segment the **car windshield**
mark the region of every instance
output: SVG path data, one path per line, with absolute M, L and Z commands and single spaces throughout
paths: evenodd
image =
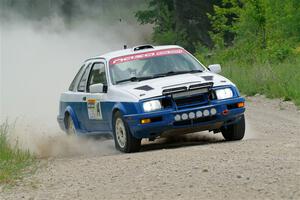
M 143 53 L 120 57 L 114 58 L 110 60 L 110 72 L 111 80 L 113 84 L 117 84 L 122 82 L 137 81 L 173 75 L 187 73 L 193 73 L 202 72 L 204 69 L 204 67 L 183 49 L 171 49 L 155 51 Z

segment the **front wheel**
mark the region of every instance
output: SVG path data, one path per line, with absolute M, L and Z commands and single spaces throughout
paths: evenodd
M 113 134 L 116 148 L 121 151 L 126 153 L 135 152 L 139 151 L 141 146 L 141 139 L 136 139 L 138 138 L 133 137 L 128 126 L 124 120 L 120 112 L 116 112 L 114 116 L 113 123 Z
M 225 139 L 225 140 L 230 141 L 239 140 L 243 139 L 245 132 L 245 119 L 244 115 L 242 115 L 240 120 L 235 124 L 227 126 L 226 128 L 222 128 L 221 130 L 222 134 Z

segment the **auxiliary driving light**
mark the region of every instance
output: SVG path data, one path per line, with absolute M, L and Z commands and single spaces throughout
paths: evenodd
M 174 118 L 175 121 L 185 120 L 199 118 L 203 117 L 207 117 L 211 115 L 216 115 L 217 113 L 217 112 L 216 108 L 209 108 L 211 109 L 206 109 L 202 111 L 200 110 L 196 111 L 198 112 L 193 112 L 178 114 L 175 115 Z
M 182 119 L 183 120 L 187 120 L 188 118 L 188 116 L 185 112 L 184 115 L 183 113 L 181 117 Z
M 215 115 L 217 112 L 218 111 L 214 108 L 213 107 L 210 111 L 211 115 Z
M 210 114 L 208 110 L 205 110 L 204 109 L 203 114 L 205 117 L 209 116 L 209 114 Z
M 196 114 L 197 118 L 203 117 L 202 116 L 202 111 L 197 111 Z
M 196 118 L 195 117 L 195 113 L 194 112 L 190 112 L 189 114 L 189 118 L 192 119 Z
M 176 114 L 174 118 L 175 120 L 176 121 L 180 121 L 181 119 L 181 117 L 178 113 L 177 116 Z

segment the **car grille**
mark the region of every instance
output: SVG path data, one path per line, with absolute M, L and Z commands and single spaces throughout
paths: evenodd
M 208 94 L 200 94 L 198 95 L 197 95 L 186 97 L 174 99 L 174 103 L 175 102 L 178 109 L 188 108 L 195 107 L 208 104 Z
M 181 109 L 188 108 L 196 107 L 204 105 L 207 105 L 209 102 L 211 91 L 213 84 L 212 82 L 207 82 L 209 83 L 204 83 L 191 85 L 188 87 L 185 86 L 172 88 L 164 89 L 161 94 L 168 96 L 172 98 L 176 105 L 177 109 Z

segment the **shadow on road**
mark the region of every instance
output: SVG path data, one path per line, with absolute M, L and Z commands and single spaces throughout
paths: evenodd
M 191 134 L 183 135 L 174 137 L 162 138 L 156 140 L 152 142 L 150 141 L 142 141 L 142 145 L 141 152 L 155 150 L 168 149 L 184 147 L 190 146 L 203 145 L 211 144 L 216 143 L 220 143 L 225 142 L 225 141 L 221 135 L 215 135 L 211 133 L 193 133 Z

